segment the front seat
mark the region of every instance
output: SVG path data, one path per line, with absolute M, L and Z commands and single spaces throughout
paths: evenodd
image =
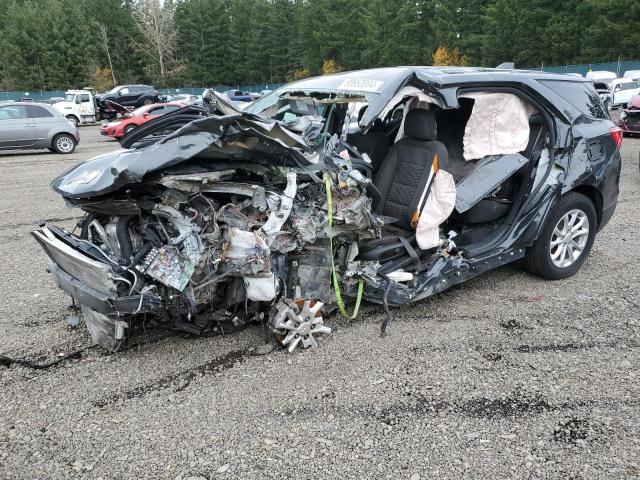
M 429 177 L 435 156 L 438 156 L 439 167 L 446 170 L 447 166 L 448 153 L 444 144 L 436 140 L 437 134 L 437 125 L 432 110 L 414 109 L 407 113 L 404 129 L 406 136 L 394 144 L 387 154 L 381 166 L 374 179 L 374 184 L 380 192 L 380 199 L 373 205 L 375 213 L 386 216 L 398 218 L 397 227 L 409 231 L 415 230 L 411 225 L 412 215 L 417 207 Z
M 380 193 L 380 197 L 373 206 L 374 212 L 382 216 L 397 219 L 390 228 L 386 226 L 383 238 L 369 241 L 360 246 L 359 260 L 377 260 L 383 263 L 404 256 L 412 256 L 406 245 L 416 246 L 415 229 L 412 225 L 412 217 L 417 208 L 429 178 L 434 160 L 437 154 L 439 167 L 446 170 L 448 155 L 446 147 L 437 140 L 437 125 L 432 110 L 414 109 L 407 114 L 404 127 L 405 136 L 393 145 L 386 156 L 374 179 L 374 184 Z M 397 269 L 397 262 L 392 263 Z

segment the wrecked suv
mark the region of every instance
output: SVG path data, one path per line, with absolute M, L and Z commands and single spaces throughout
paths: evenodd
M 288 350 L 316 345 L 318 336 L 331 332 L 322 316 L 335 311 L 355 318 L 362 299 L 385 305 L 384 333 L 391 307 L 417 302 L 486 271 L 523 258 L 526 269 L 549 280 L 572 276 L 587 258 L 597 232 L 605 226 L 614 212 L 618 195 L 621 131 L 611 120 L 592 84 L 577 77 L 536 72 L 465 68 L 400 67 L 350 72 L 304 80 L 280 88 L 241 112 L 211 90 L 204 95 L 204 109 L 189 106 L 145 124 L 123 140 L 124 150 L 108 153 L 75 166 L 53 181 L 53 189 L 85 214 L 72 232 L 48 223 L 32 232 L 49 257 L 48 268 L 58 285 L 78 303 L 94 341 L 115 351 L 137 330 L 154 325 L 204 335 L 226 333 L 253 321 L 263 323 Z

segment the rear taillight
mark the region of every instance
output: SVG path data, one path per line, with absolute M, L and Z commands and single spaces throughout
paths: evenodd
M 617 149 L 619 150 L 622 144 L 623 136 L 623 132 L 621 128 L 616 126 L 609 129 L 609 133 L 611 137 L 615 143 Z

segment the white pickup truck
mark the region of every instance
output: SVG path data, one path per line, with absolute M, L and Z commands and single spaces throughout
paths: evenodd
M 100 118 L 97 102 L 93 93 L 89 90 L 69 90 L 65 92 L 65 101 L 54 103 L 53 107 L 59 111 L 71 122 L 77 126 L 81 124 L 89 124 L 97 122 Z

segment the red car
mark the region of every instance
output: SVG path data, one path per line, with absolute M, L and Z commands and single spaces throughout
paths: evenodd
M 101 128 L 101 134 L 119 139 L 121 138 L 136 128 L 153 119 L 179 109 L 183 106 L 177 103 L 157 103 L 159 104 L 146 105 L 124 114 L 123 118 L 118 119 L 105 124 Z
M 618 123 L 624 134 L 640 134 L 640 95 L 633 96 L 625 109 L 621 109 Z

